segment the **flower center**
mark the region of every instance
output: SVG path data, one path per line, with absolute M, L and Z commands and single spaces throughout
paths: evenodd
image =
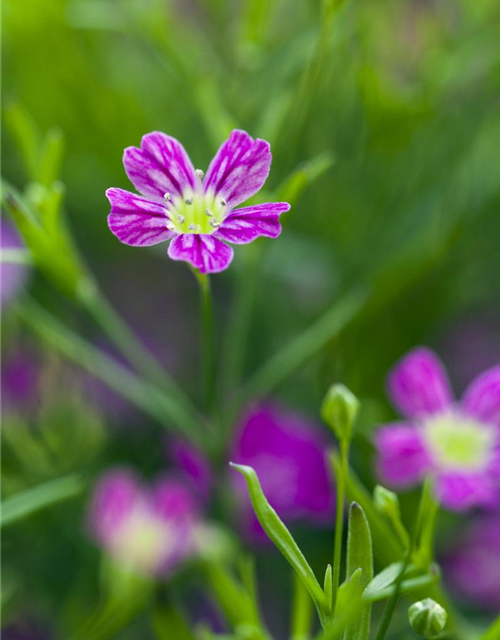
M 195 190 L 186 190 L 181 196 L 172 196 L 169 192 L 164 195 L 169 218 L 166 228 L 179 234 L 191 233 L 200 234 L 212 234 L 221 224 L 228 212 L 228 208 L 225 199 L 211 190 L 204 191 L 201 181 L 203 174 L 200 170 L 196 170 L 197 182 Z
M 445 414 L 437 415 L 430 418 L 424 423 L 424 433 L 427 446 L 431 455 L 439 466 L 450 469 L 479 470 L 487 466 L 491 458 L 491 453 L 496 441 L 497 436 L 496 429 L 492 426 L 481 422 L 457 412 L 451 412 Z

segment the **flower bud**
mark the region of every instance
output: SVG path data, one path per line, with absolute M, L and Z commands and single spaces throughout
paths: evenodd
M 378 511 L 387 516 L 392 520 L 399 520 L 400 516 L 400 510 L 398 496 L 393 492 L 380 485 L 376 485 L 374 492 L 374 504 Z
M 442 606 L 430 598 L 427 598 L 421 601 L 416 602 L 410 606 L 408 611 L 410 624 L 413 630 L 422 637 L 427 638 L 433 638 L 443 631 L 445 627 L 447 619 L 447 612 Z
M 337 384 L 331 386 L 326 395 L 322 405 L 321 413 L 323 419 L 334 432 L 337 438 L 342 441 L 347 441 L 351 439 L 353 424 L 356 418 L 359 408 L 359 402 L 352 392 L 348 388 L 341 384 Z

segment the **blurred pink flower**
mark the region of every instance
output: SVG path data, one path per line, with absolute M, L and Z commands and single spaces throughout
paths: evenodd
M 334 497 L 332 484 L 325 457 L 328 444 L 319 429 L 301 416 L 271 404 L 266 404 L 251 410 L 244 418 L 237 432 L 230 459 L 235 462 L 252 466 L 257 472 L 267 499 L 286 523 L 301 521 L 318 524 L 332 524 L 334 516 Z M 265 537 L 251 506 L 244 480 L 239 474 L 232 474 L 231 480 L 238 496 L 246 535 L 257 541 L 263 541 Z
M 428 474 L 433 478 L 438 499 L 448 509 L 461 510 L 477 505 L 495 505 L 500 497 L 500 365 L 483 373 L 470 384 L 460 402 L 455 402 L 444 367 L 436 355 L 427 348 L 417 348 L 404 357 L 391 373 L 388 382 L 389 394 L 394 404 L 408 421 L 384 426 L 378 430 L 374 440 L 378 451 L 378 473 L 389 485 L 402 488 L 416 484 Z
M 198 507 L 193 496 L 183 483 L 168 477 L 161 478 L 149 487 L 143 486 L 130 470 L 121 468 L 109 471 L 97 482 L 89 510 L 89 526 L 94 539 L 117 561 L 133 570 L 146 575 L 161 575 L 171 572 L 184 560 L 192 556 L 196 550 L 196 534 L 199 517 Z

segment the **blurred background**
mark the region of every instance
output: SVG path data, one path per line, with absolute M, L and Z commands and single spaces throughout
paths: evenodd
M 213 278 L 221 389 L 226 396 L 347 292 L 360 288 L 369 292 L 362 308 L 303 365 L 257 399 L 286 433 L 296 420 L 318 446 L 332 440 L 318 418 L 323 393 L 334 380 L 347 384 L 363 401 L 353 465 L 368 486 L 374 485 L 371 430 L 394 415 L 384 393 L 388 368 L 413 345 L 428 344 L 444 359 L 457 395 L 482 370 L 500 362 L 500 5 L 494 0 L 389 0 L 385 2 L 281 0 L 3 0 L 3 177 L 20 192 L 38 182 L 39 147 L 58 146 L 58 167 L 51 169 L 74 244 L 113 306 L 189 395 L 198 398 L 199 349 L 197 285 L 185 265 L 167 260 L 165 244 L 142 251 L 121 245 L 107 229 L 107 187 L 130 188 L 121 161 L 124 147 L 139 144 L 142 134 L 159 129 L 181 140 L 197 167 L 205 169 L 222 141 L 235 126 L 270 141 L 274 160 L 264 195 L 292 202 L 280 239 L 237 248 L 231 269 Z M 147 412 L 68 359 L 37 332 L 16 307 L 32 299 L 119 364 L 121 358 L 99 326 L 46 275 L 51 271 L 19 263 L 3 268 L 3 496 L 76 472 L 87 480 L 76 497 L 10 526 L 4 532 L 4 620 L 7 638 L 70 638 L 100 601 L 101 555 L 85 520 L 94 481 L 108 468 L 126 465 L 148 481 L 163 473 L 187 473 L 173 453 L 171 435 Z M 284 560 L 257 535 L 244 535 L 241 545 L 255 554 L 266 618 L 278 638 L 286 637 L 290 574 Z M 322 508 L 305 501 L 299 510 L 290 509 L 289 520 L 313 565 L 324 566 L 331 552 L 333 522 L 317 515 L 330 502 L 326 494 Z M 219 498 L 203 498 L 205 515 L 240 533 L 238 487 L 227 487 L 224 461 L 211 470 Z M 172 590 L 195 619 L 217 616 L 190 570 L 172 577 Z M 471 620 L 484 622 L 495 613 L 496 601 L 455 589 L 456 603 Z M 107 638 L 156 638 L 147 608 Z M 448 549 L 465 519 L 448 515 L 441 518 L 440 548 Z M 2 247 L 24 247 L 11 217 L 2 218 Z M 248 406 L 231 423 L 230 449 L 237 446 Z M 391 637 L 404 638 L 405 608 L 401 609 Z M 273 485 L 288 484 L 278 475 L 280 451 L 263 452 L 276 462 Z M 412 512 L 416 498 L 412 491 L 403 498 L 403 514 Z M 292 476 L 302 464 L 291 446 L 288 460 Z M 50 256 L 60 276 L 66 270 L 60 252 Z

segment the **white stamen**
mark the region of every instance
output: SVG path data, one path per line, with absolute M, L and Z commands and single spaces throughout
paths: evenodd
M 205 212 L 208 217 L 212 217 L 214 215 L 210 209 L 208 207 Z
M 175 225 L 173 223 L 169 222 L 168 222 L 166 226 L 169 231 L 173 231 L 175 229 Z
M 165 192 L 164 196 L 164 200 L 167 202 L 169 202 L 171 198 L 171 196 L 169 192 Z
M 226 200 L 223 198 L 221 198 L 220 201 L 221 206 L 225 207 L 227 204 Z
M 193 203 L 193 198 L 187 198 L 184 200 L 185 204 L 190 205 Z
M 181 215 L 178 215 L 177 218 L 178 223 L 182 225 L 185 221 L 185 216 Z
M 209 224 L 213 227 L 216 228 L 220 226 L 220 222 L 219 222 L 213 218 L 209 220 Z
M 188 229 L 189 231 L 193 231 L 193 232 L 197 231 L 197 225 L 193 224 L 189 224 Z
M 203 170 L 200 169 L 196 169 L 195 172 L 196 176 L 201 180 L 202 178 L 203 180 L 204 174 Z

